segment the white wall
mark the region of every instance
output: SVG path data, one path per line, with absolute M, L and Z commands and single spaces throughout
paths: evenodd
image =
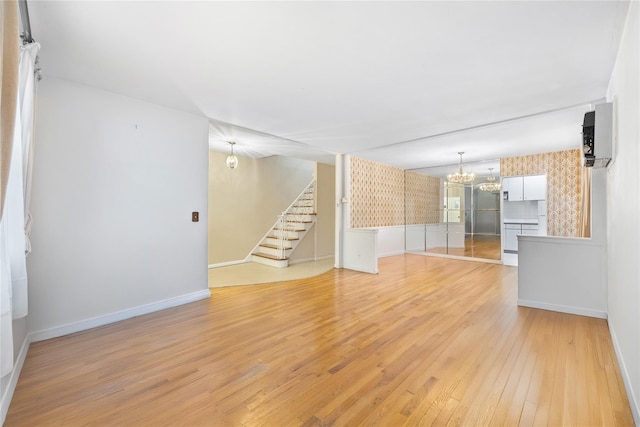
M 640 41 L 640 2 L 631 2 L 620 50 L 612 76 L 607 99 L 614 102 L 614 159 L 608 170 L 607 206 L 608 224 L 608 311 L 609 324 L 636 423 L 640 425 L 640 265 L 640 170 L 640 106 L 639 63 Z
M 32 206 L 33 216 L 32 253 L 28 260 L 29 288 L 29 330 L 37 340 L 155 309 L 207 296 L 207 213 L 208 119 L 84 86 L 48 77 L 39 84 Z M 200 211 L 200 222 L 191 222 L 191 211 Z
M 590 239 L 538 236 L 518 236 L 518 305 L 600 318 L 607 318 L 606 290 L 606 247 Z
M 378 230 L 376 254 L 378 258 L 388 257 L 405 253 L 405 225 L 400 226 L 372 227 L 368 228 Z
M 343 268 L 375 274 L 378 274 L 378 268 L 377 239 L 379 230 L 376 228 L 350 228 L 344 230 L 344 243 L 343 247 L 344 253 Z

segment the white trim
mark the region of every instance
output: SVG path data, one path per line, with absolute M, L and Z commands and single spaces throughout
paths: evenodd
M 525 235 L 519 234 L 517 237 L 519 242 L 520 240 L 532 242 L 550 243 L 561 244 L 583 246 L 604 246 L 599 240 L 592 238 L 563 237 L 559 236 L 547 236 L 529 235 Z
M 628 398 L 633 417 L 636 425 L 640 425 L 640 409 L 638 400 L 631 385 L 629 373 L 621 352 L 617 336 L 611 323 L 608 324 L 614 349 L 620 369 L 621 374 Z
M 383 258 L 387 257 L 394 256 L 407 253 L 405 250 L 396 250 L 398 251 L 394 251 L 378 254 L 378 258 Z
M 578 307 L 553 304 L 527 300 L 518 299 L 517 305 L 527 307 L 571 314 L 604 319 L 608 318 L 607 312 Z
M 430 253 L 422 251 L 405 251 L 406 254 L 410 254 L 424 256 L 440 258 L 459 260 L 484 263 L 493 264 L 497 264 L 501 265 L 504 263 L 500 260 L 496 260 L 484 258 L 470 257 L 461 256 L 455 255 L 442 254 L 434 253 Z
M 335 258 L 335 256 L 333 255 L 329 255 L 327 256 L 312 258 L 298 259 L 293 261 L 289 261 L 289 265 L 292 265 L 302 263 L 318 261 Z
M 31 333 L 31 342 L 35 342 L 58 337 L 117 322 L 123 320 L 177 306 L 203 299 L 209 298 L 211 294 L 208 288 L 207 289 L 139 306 L 104 315 L 48 329 Z
M 31 340 L 31 334 L 27 334 L 24 340 L 17 358 L 14 364 L 13 371 L 12 369 L 7 387 L 2 396 L 1 405 L 1 420 L 0 425 L 4 424 L 13 395 L 21 372 L 24 364 Z
M 246 263 L 251 261 L 251 257 L 248 257 L 242 260 L 237 260 L 231 261 L 212 264 L 209 264 L 208 267 L 209 269 L 228 266 L 241 264 Z

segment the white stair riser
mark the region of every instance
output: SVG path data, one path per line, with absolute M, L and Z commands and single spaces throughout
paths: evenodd
M 286 218 L 286 222 L 303 223 L 310 223 L 314 221 L 314 219 L 313 215 L 301 214 L 287 214 L 285 220 Z
M 285 223 L 284 229 L 290 231 L 305 231 L 306 229 L 305 223 Z M 278 229 L 282 226 L 279 225 L 275 227 Z
M 267 254 L 276 256 L 280 256 L 282 255 L 282 251 L 281 250 L 263 246 L 259 246 L 259 252 Z M 284 250 L 284 257 L 288 257 L 292 250 L 292 248 L 289 248 Z
M 292 217 L 297 216 L 306 219 L 312 219 L 309 217 L 315 216 L 313 211 L 311 207 L 301 207 L 294 210 L 289 211 L 286 215 L 289 217 Z
M 275 245 L 279 245 L 280 244 L 280 240 L 279 239 L 267 237 L 262 243 L 267 244 Z M 293 247 L 293 243 L 294 241 L 285 240 L 284 243 L 285 247 L 288 249 Z
M 281 237 L 283 236 L 289 238 L 297 239 L 299 236 L 298 232 L 294 231 L 290 231 L 284 230 L 286 231 L 274 229 L 272 235 L 276 236 L 277 237 Z
M 252 257 L 253 262 L 254 262 L 274 267 L 283 268 L 289 267 L 288 266 L 288 260 L 273 260 L 254 255 Z

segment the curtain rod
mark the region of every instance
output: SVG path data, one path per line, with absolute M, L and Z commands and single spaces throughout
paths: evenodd
M 34 41 L 33 37 L 32 37 L 30 21 L 28 9 L 27 2 L 26 0 L 18 0 L 19 8 L 23 31 L 21 35 L 22 40 L 24 45 L 25 44 L 33 43 Z

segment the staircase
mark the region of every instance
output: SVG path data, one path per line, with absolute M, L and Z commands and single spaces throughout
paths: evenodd
M 289 207 L 279 217 L 274 225 L 252 252 L 252 261 L 275 267 L 283 268 L 288 267 L 290 255 L 316 222 L 315 195 L 315 186 L 316 182 L 314 179 L 303 191 Z

